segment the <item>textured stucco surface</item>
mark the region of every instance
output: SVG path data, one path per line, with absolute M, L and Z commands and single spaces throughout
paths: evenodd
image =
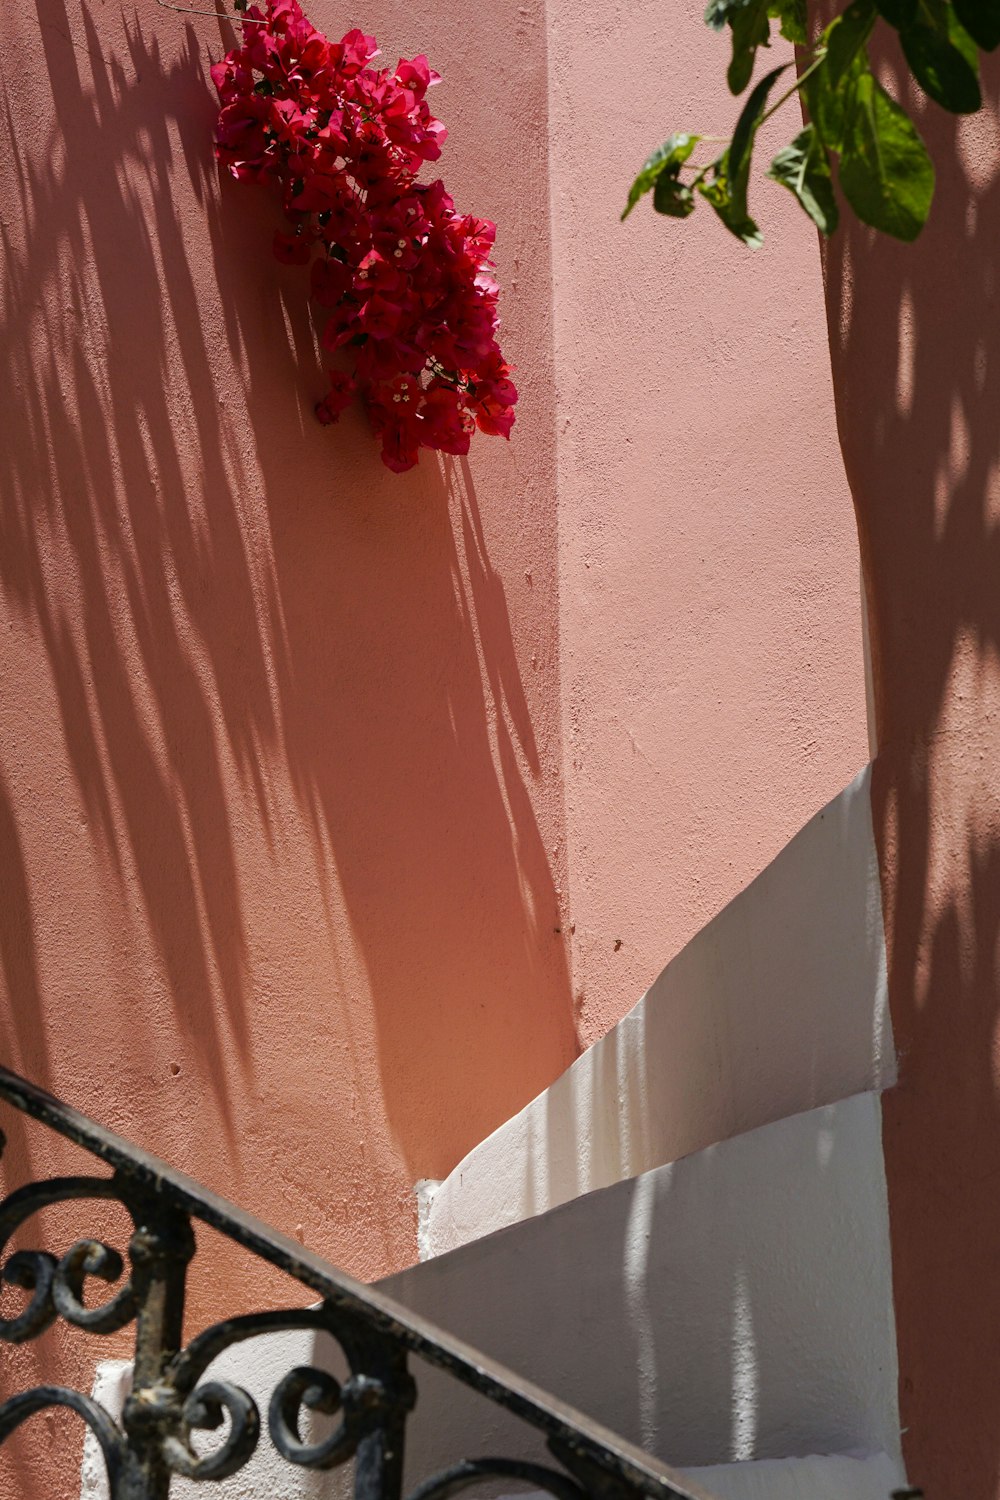
M 222 49 L 219 24 L 158 9 L 43 0 L 5 22 L 0 164 L 3 238 L 0 489 L 0 626 L 5 649 L 0 726 L 0 1054 L 10 1063 L 365 1278 L 415 1257 L 413 1179 L 441 1173 L 569 1063 L 577 1047 L 558 896 L 565 845 L 561 786 L 544 35 L 539 7 L 513 1 L 454 20 L 377 2 L 356 17 L 397 57 L 426 49 L 447 80 L 436 97 L 453 136 L 445 166 L 458 201 L 499 221 L 505 324 L 524 399 L 516 443 L 481 442 L 468 463 L 390 476 L 358 413 L 329 432 L 311 416 L 324 376 L 307 326 L 305 278 L 270 255 L 276 208 L 266 195 L 217 178 L 208 64 Z M 38 1419 L 0 1461 L 3 1500 L 65 1500 L 78 1491 L 79 1426 L 62 1416 Z M 192 1284 L 190 1327 L 226 1310 L 296 1294 L 219 1253 L 206 1235 Z M 2 1357 L 0 1380 L 29 1383 L 39 1368 L 88 1387 L 96 1359 L 126 1346 L 73 1335 L 66 1361 L 54 1354 L 49 1341 Z M 58 1164 L 41 1135 L 3 1119 L 11 1139 L 7 1182 Z M 352 18 L 317 0 L 315 20 L 335 31 Z M 77 1214 L 72 1232 L 94 1232 L 98 1218 Z
M 878 866 L 871 816 L 871 777 L 867 769 L 797 834 L 775 860 L 680 952 L 634 1009 L 538 1097 L 470 1152 L 429 1198 L 424 1209 L 421 1256 L 435 1255 L 600 1187 L 625 1179 L 766 1122 L 895 1081 L 896 1064 L 888 1013 L 885 946 Z
M 424 49 L 446 77 L 436 102 L 450 129 L 447 178 L 461 204 L 497 218 L 506 336 L 523 394 L 515 443 L 480 442 L 470 462 L 396 478 L 383 473 L 359 415 L 323 432 L 310 413 L 322 377 L 305 314 L 302 274 L 270 258 L 274 210 L 266 197 L 218 180 L 211 158 L 208 61 L 220 51 L 218 23 L 141 4 L 124 12 L 93 0 L 44 0 L 8 16 L 2 68 L 0 618 L 5 650 L 0 722 L 0 1050 L 4 1059 L 365 1277 L 414 1257 L 413 1180 L 442 1175 L 630 1007 L 665 961 L 865 759 L 855 558 L 828 416 L 813 238 L 776 194 L 773 246 L 751 263 L 706 219 L 682 236 L 646 215 L 621 229 L 615 218 L 629 172 L 661 132 L 662 98 L 687 119 L 728 117 L 718 46 L 694 13 L 677 21 L 651 6 L 590 13 L 511 0 L 462 14 L 380 0 L 349 16 L 318 0 L 314 19 L 332 30 L 357 22 L 378 33 L 390 58 Z M 55 1416 L 34 1474 L 20 1445 L 0 1462 L 2 1500 L 65 1500 L 75 1489 L 79 1447 L 69 1420 Z M 205 1241 L 190 1320 L 289 1293 L 249 1278 Z M 18 1381 L 41 1369 L 85 1385 L 107 1344 L 55 1334 L 18 1355 Z M 14 1122 L 8 1179 L 71 1163 Z
M 683 227 L 653 214 L 647 201 L 618 228 L 627 185 L 650 149 L 677 128 L 722 135 L 731 129 L 739 107 L 723 87 L 727 42 L 704 28 L 700 3 L 549 0 L 550 116 L 560 542 L 560 620 L 574 990 L 582 1039 L 590 1042 L 626 1013 L 673 955 L 784 846 L 788 839 L 867 762 L 856 541 L 835 426 L 815 232 L 788 192 L 755 176 L 750 205 L 766 226 L 766 246 L 750 254 L 702 208 Z M 756 149 L 761 162 L 789 137 L 783 117 L 764 131 Z
M 525 392 L 519 444 L 480 443 L 471 462 L 399 478 L 382 471 L 359 415 L 330 433 L 310 419 L 318 366 L 306 332 L 304 281 L 270 257 L 275 208 L 267 196 L 218 179 L 211 157 L 212 97 L 203 74 L 220 35 L 149 6 L 136 18 L 45 0 L 43 15 L 14 17 L 8 96 L 2 575 L 6 653 L 2 722 L 6 1055 L 186 1162 L 214 1140 L 232 1190 L 291 1175 L 308 1231 L 372 1275 L 410 1238 L 399 1211 L 415 1175 L 437 1172 L 575 1050 L 568 983 L 556 921 L 561 830 L 549 309 L 544 170 L 545 63 L 540 27 L 524 5 L 466 32 L 465 42 L 517 50 L 517 73 L 473 84 L 443 16 L 418 28 L 452 82 L 440 105 L 455 133 L 450 175 L 458 197 L 500 219 L 509 339 Z M 514 189 L 490 158 L 485 128 L 501 89 L 513 91 L 527 180 Z M 367 18 L 399 52 L 417 47 L 414 19 L 375 7 Z M 331 1226 L 340 1192 L 359 1213 Z M 333 28 L 342 19 L 319 0 L 316 18 Z

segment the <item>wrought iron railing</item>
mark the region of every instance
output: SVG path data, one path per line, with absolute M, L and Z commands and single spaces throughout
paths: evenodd
M 111 1500 L 167 1500 L 173 1476 L 215 1481 L 242 1470 L 261 1441 L 261 1417 L 253 1397 L 235 1383 L 202 1378 L 221 1351 L 259 1334 L 284 1330 L 326 1330 L 342 1349 L 350 1372 L 344 1381 L 318 1366 L 295 1366 L 281 1379 L 270 1398 L 266 1420 L 270 1441 L 288 1465 L 323 1471 L 353 1462 L 354 1500 L 400 1500 L 403 1491 L 405 1426 L 419 1394 L 408 1367 L 412 1353 L 509 1411 L 542 1434 L 556 1465 L 483 1457 L 464 1460 L 418 1483 L 407 1500 L 441 1500 L 490 1479 L 526 1482 L 563 1500 L 709 1500 L 702 1491 L 617 1437 L 378 1292 L 353 1280 L 304 1248 L 14 1074 L 0 1068 L 0 1098 L 84 1148 L 111 1169 L 110 1175 L 51 1178 L 15 1190 L 0 1205 L 0 1280 L 29 1294 L 20 1312 L 0 1319 L 0 1339 L 14 1345 L 32 1339 L 60 1318 L 80 1329 L 107 1335 L 135 1323 L 133 1382 L 119 1423 L 87 1392 L 45 1385 L 15 1395 L 0 1407 L 0 1444 L 30 1415 L 53 1405 L 70 1408 L 85 1421 L 104 1455 Z M 183 1345 L 182 1326 L 188 1268 L 196 1249 L 192 1220 L 200 1221 L 297 1280 L 321 1305 L 265 1311 L 218 1322 Z M 40 1208 L 75 1200 L 114 1200 L 125 1207 L 134 1225 L 125 1257 L 99 1240 L 80 1240 L 59 1257 L 45 1250 L 18 1249 L 3 1260 L 13 1233 Z M 336 1430 L 319 1440 L 302 1433 L 309 1411 L 339 1416 Z M 108 1300 L 94 1305 L 85 1294 L 88 1277 L 118 1285 Z M 191 1434 L 221 1429 L 224 1439 L 209 1453 L 198 1453 Z

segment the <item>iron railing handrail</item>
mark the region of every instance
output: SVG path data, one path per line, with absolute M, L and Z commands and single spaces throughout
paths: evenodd
M 366 1357 L 378 1365 L 383 1385 L 397 1391 L 391 1419 L 398 1428 L 398 1441 L 382 1442 L 383 1449 L 402 1448 L 403 1419 L 413 1398 L 399 1395 L 405 1385 L 405 1352 L 418 1355 L 542 1432 L 567 1475 L 506 1460 L 472 1461 L 420 1487 L 420 1500 L 438 1500 L 484 1475 L 506 1474 L 546 1486 L 565 1500 L 596 1494 L 613 1500 L 712 1500 L 703 1490 L 611 1431 L 372 1287 L 359 1282 L 298 1243 L 9 1070 L 0 1067 L 0 1098 L 86 1150 L 112 1169 L 111 1183 L 137 1223 L 131 1251 L 137 1338 L 143 1338 L 142 1299 L 151 1273 L 142 1269 L 150 1259 L 149 1241 L 157 1244 L 159 1287 L 173 1287 L 182 1308 L 184 1271 L 194 1247 L 180 1252 L 173 1243 L 191 1218 L 204 1223 L 298 1281 L 321 1299 L 327 1328 L 346 1345 L 339 1322 L 379 1343 L 383 1354 L 359 1354 L 353 1416 L 345 1418 L 344 1452 L 362 1471 L 362 1454 L 372 1449 L 374 1429 L 390 1420 L 370 1395 L 378 1380 L 364 1369 Z M 183 1385 L 178 1313 L 174 1340 L 160 1328 L 158 1347 L 146 1351 L 144 1375 L 137 1356 L 137 1381 L 145 1379 L 151 1393 L 144 1408 L 137 1394 L 126 1413 L 124 1447 L 112 1433 L 103 1444 L 116 1500 L 158 1500 L 168 1492 L 172 1473 L 215 1478 L 187 1442 L 190 1428 L 216 1426 L 224 1412 L 237 1427 L 246 1413 L 214 1387 L 200 1406 L 181 1408 L 180 1399 L 192 1392 L 167 1389 L 174 1378 Z M 42 1295 L 38 1279 L 45 1273 L 54 1287 L 44 1327 L 59 1312 L 80 1326 L 98 1326 L 84 1322 L 82 1278 L 85 1273 L 109 1275 L 84 1264 L 85 1250 L 106 1251 L 94 1242 L 84 1242 L 57 1262 L 32 1251 L 42 1270 L 2 1269 L 0 1277 Z M 367 1463 L 368 1481 L 356 1480 L 355 1493 L 365 1500 L 398 1500 L 402 1457 L 390 1453 L 398 1472 L 387 1485 L 385 1452 L 380 1463 Z M 0 1406 L 0 1441 L 31 1411 L 47 1403 L 31 1393 Z M 97 1403 L 58 1392 L 59 1404 L 73 1405 L 97 1432 L 103 1418 L 89 1410 Z M 309 1457 L 291 1457 L 295 1439 L 282 1438 L 280 1415 L 271 1419 L 272 1437 L 289 1461 L 310 1464 Z M 38 1206 L 54 1199 L 55 1184 L 38 1184 Z M 333 1404 L 348 1412 L 350 1391 L 337 1386 Z M 16 1342 L 26 1335 L 16 1319 L 17 1334 L 7 1333 L 0 1318 L 0 1336 Z M 0 1251 L 7 1208 L 18 1194 L 0 1204 Z M 387 1376 L 393 1348 L 403 1355 Z M 74 1196 L 109 1196 L 108 1191 L 80 1192 Z M 219 1325 L 223 1344 L 233 1325 Z M 14 1205 L 13 1223 L 27 1216 Z M 147 1226 L 135 1205 L 146 1205 Z M 158 1421 L 151 1424 L 147 1413 L 155 1407 Z

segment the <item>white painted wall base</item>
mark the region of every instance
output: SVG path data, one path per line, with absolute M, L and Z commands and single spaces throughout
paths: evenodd
M 434 1179 L 420 1179 L 413 1185 L 417 1209 L 417 1244 L 418 1256 L 421 1261 L 429 1259 L 434 1252 L 431 1234 L 431 1210 L 436 1195 L 441 1185 L 441 1181 Z
M 838 1455 L 752 1462 L 687 1469 L 680 1472 L 694 1485 L 708 1492 L 717 1500 L 889 1500 L 892 1490 L 905 1484 L 900 1465 L 884 1453 L 865 1458 Z M 549 1500 L 543 1491 L 523 1491 L 517 1496 L 505 1496 L 502 1500 Z
M 490 1354 L 670 1465 L 688 1468 L 721 1465 L 718 1485 L 698 1475 L 702 1487 L 729 1500 L 756 1500 L 762 1477 L 776 1481 L 766 1500 L 825 1496 L 827 1479 L 854 1476 L 839 1495 L 863 1497 L 872 1471 L 845 1459 L 840 1469 L 760 1466 L 750 1461 L 812 1454 L 888 1453 L 900 1481 L 897 1377 L 879 1099 L 868 1093 L 767 1126 L 553 1210 L 390 1278 L 381 1285 L 396 1299 Z M 544 1459 L 541 1443 L 494 1405 L 416 1360 L 419 1398 L 408 1435 L 407 1477 L 410 1484 L 459 1458 L 490 1453 Z M 331 1342 L 290 1334 L 256 1339 L 227 1353 L 211 1368 L 210 1377 L 233 1380 L 251 1390 L 263 1415 L 276 1382 L 295 1364 L 318 1362 L 344 1373 Z M 345 1476 L 295 1473 L 277 1458 L 265 1436 L 250 1466 L 212 1490 L 223 1500 L 324 1500 L 342 1494 Z M 101 1393 L 110 1410 L 118 1409 L 127 1389 L 120 1364 L 102 1371 Z M 194 1500 L 204 1487 L 176 1481 L 176 1500 Z M 90 1478 L 83 1486 L 84 1500 L 105 1500 Z
M 98 1363 L 91 1393 L 114 1420 L 120 1420 L 125 1401 L 131 1389 L 133 1364 L 129 1361 L 109 1360 Z M 110 1500 L 105 1466 L 99 1446 L 90 1429 L 86 1427 L 81 1472 L 81 1500 Z
M 906 1483 L 900 1463 L 885 1453 L 864 1459 L 839 1455 L 721 1465 L 681 1470 L 685 1477 L 716 1500 L 887 1500 L 893 1489 Z M 343 1476 L 307 1476 L 290 1470 L 269 1453 L 266 1437 L 261 1439 L 261 1451 L 242 1474 L 211 1488 L 214 1495 L 241 1496 L 248 1500 L 273 1500 L 277 1494 L 290 1500 L 333 1500 L 345 1491 Z M 118 1419 L 131 1384 L 131 1362 L 106 1361 L 99 1364 L 92 1394 Z M 87 1434 L 81 1476 L 81 1500 L 110 1500 L 105 1472 L 96 1441 Z M 550 1500 L 542 1491 L 521 1491 L 501 1500 Z M 189 1496 L 205 1488 L 177 1480 L 172 1494 Z M 256 1387 L 266 1367 L 254 1365 L 250 1383 Z M 248 1372 L 245 1368 L 237 1373 L 246 1381 Z
M 381 1284 L 389 1294 L 674 1467 L 823 1453 L 900 1453 L 887 1199 L 883 1164 L 879 1097 L 871 1092 L 765 1126 L 629 1181 L 613 1185 L 402 1272 Z M 428 1371 L 410 1453 L 417 1472 L 474 1451 L 516 1454 L 522 1435 L 485 1403 Z
M 277 1384 L 295 1365 L 316 1362 L 343 1378 L 346 1370 L 335 1344 L 324 1335 L 318 1342 L 300 1332 L 266 1335 L 235 1346 L 210 1365 L 205 1378 L 234 1383 L 250 1392 L 258 1406 L 263 1430 L 255 1455 L 239 1473 L 220 1481 L 198 1483 L 178 1477 L 171 1484 L 171 1500 L 294 1500 L 347 1500 L 348 1489 L 342 1476 L 296 1470 L 277 1455 L 266 1433 L 269 1398 Z M 107 1361 L 98 1365 L 93 1393 L 117 1421 L 131 1387 L 131 1362 Z M 86 1438 L 81 1475 L 81 1500 L 109 1500 L 103 1461 L 95 1440 Z M 325 1433 L 333 1422 L 332 1418 L 306 1418 L 303 1435 Z M 195 1441 L 200 1451 L 207 1452 L 218 1446 L 219 1437 L 206 1432 Z
M 838 1455 L 755 1462 L 685 1470 L 687 1477 L 707 1490 L 719 1500 L 888 1500 L 893 1490 L 906 1484 L 900 1463 L 884 1453 L 865 1459 Z
M 785 847 L 776 859 L 677 955 L 625 1019 L 577 1060 L 557 1081 L 472 1151 L 439 1186 L 427 1210 L 426 1244 L 437 1255 L 599 1188 L 619 1182 L 773 1120 L 867 1090 L 881 1090 L 895 1081 L 895 1060 L 888 1014 L 884 930 L 870 803 L 870 769 L 865 770 Z

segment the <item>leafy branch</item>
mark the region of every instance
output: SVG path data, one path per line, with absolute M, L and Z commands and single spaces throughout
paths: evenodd
M 631 187 L 622 220 L 649 191 L 656 211 L 682 220 L 694 211 L 699 195 L 710 203 L 726 227 L 746 244 L 756 249 L 764 239 L 748 210 L 747 199 L 754 142 L 760 126 L 798 94 L 804 99 L 810 122 L 772 160 L 765 175 L 788 189 L 823 234 L 832 235 L 840 219 L 831 161 L 836 157 L 839 191 L 860 221 L 905 242 L 917 238 L 928 216 L 934 191 L 934 166 L 914 122 L 874 77 L 868 53 L 868 40 L 879 21 L 897 30 L 909 70 L 927 97 L 954 114 L 975 113 L 982 103 L 979 81 L 980 51 L 993 51 L 1000 42 L 1000 0 L 853 0 L 811 43 L 807 35 L 805 0 L 709 0 L 704 20 L 714 30 L 731 32 L 731 55 L 726 77 L 731 94 L 741 95 L 751 82 L 758 48 L 770 46 L 772 22 L 776 21 L 781 35 L 799 49 L 798 77 L 770 106 L 771 90 L 792 63 L 773 68 L 750 90 L 732 134 L 719 155 L 703 164 L 690 160 L 697 145 L 716 139 L 678 131 L 650 155 Z

